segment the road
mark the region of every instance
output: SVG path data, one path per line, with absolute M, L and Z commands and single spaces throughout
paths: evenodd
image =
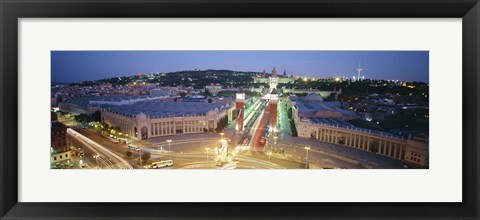
M 257 120 L 252 126 L 251 131 L 252 137 L 250 142 L 250 146 L 257 148 L 260 148 L 264 146 L 261 144 L 260 143 L 260 139 L 265 135 L 268 130 L 267 129 L 267 123 L 269 115 L 268 111 L 265 110 L 268 108 L 268 104 L 264 106 L 264 108 L 260 114 L 260 118 L 259 116 Z
M 112 151 L 92 140 L 74 130 L 75 129 L 67 128 L 67 134 L 69 135 L 69 139 L 73 142 L 79 143 L 85 149 L 85 153 L 88 149 L 88 152 L 93 153 L 93 155 L 87 154 L 84 156 L 90 155 L 93 157 L 94 155 L 98 155 L 95 160 L 96 167 L 97 165 L 104 169 L 134 169 L 126 160 L 112 152 Z M 76 146 L 79 147 L 81 146 Z

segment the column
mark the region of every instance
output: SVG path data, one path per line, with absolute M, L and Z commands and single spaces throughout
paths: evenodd
M 370 151 L 370 139 L 371 138 L 367 137 L 367 151 Z
M 185 134 L 186 129 L 185 128 L 185 121 L 183 116 L 182 119 L 182 134 Z M 208 122 L 207 120 L 207 127 L 209 123 Z
M 361 136 L 356 134 L 356 143 L 355 141 L 356 148 L 360 149 L 361 147 Z
M 350 142 L 350 147 L 353 147 L 354 145 L 355 137 L 354 139 L 354 134 L 350 134 L 350 139 L 351 137 Z
M 347 146 L 348 146 L 349 137 L 348 139 L 349 134 L 346 132 L 345 133 L 345 141 L 344 145 Z
M 333 141 L 333 130 L 329 130 L 329 143 L 332 143 Z
M 359 148 L 359 137 L 356 133 L 354 137 L 355 137 L 354 147 L 356 148 Z
M 349 141 L 348 146 L 351 147 L 352 147 L 353 140 L 353 136 L 350 132 L 348 135 L 349 137 Z
M 158 130 L 159 135 L 164 135 L 163 130 L 164 126 L 163 122 L 159 122 L 158 124 L 158 128 L 159 132 Z
M 379 146 L 377 154 L 378 152 L 378 154 L 382 154 L 382 142 L 383 142 L 380 138 L 379 142 Z
M 327 139 L 328 135 L 327 137 L 328 133 L 327 135 L 328 130 L 324 128 L 323 131 L 323 140 L 322 141 L 326 142 L 327 140 Z
M 394 150 L 393 157 L 396 158 L 397 158 L 397 153 L 398 143 L 394 143 Z
M 401 159 L 402 161 L 403 157 L 402 156 L 403 144 L 400 144 L 400 148 L 399 151 L 400 149 L 399 155 L 399 159 Z
M 389 142 L 385 140 L 384 143 L 384 148 L 383 155 L 386 155 L 387 153 L 388 143 Z
M 324 133 L 323 137 L 325 142 L 327 141 L 328 135 L 328 129 L 324 129 Z
M 390 141 L 389 146 L 388 152 L 388 156 L 391 157 L 392 151 L 392 141 Z
M 356 139 L 355 138 L 355 134 L 351 134 L 351 141 L 350 145 L 351 147 L 355 147 L 355 143 Z
M 176 121 L 173 117 L 173 134 L 176 135 Z
M 365 140 L 364 136 L 362 135 L 360 135 L 360 149 L 364 150 Z
M 335 144 L 338 144 L 338 130 L 336 130 L 335 133 Z

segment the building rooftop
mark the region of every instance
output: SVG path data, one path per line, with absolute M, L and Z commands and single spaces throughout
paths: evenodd
M 218 109 L 218 111 L 222 111 L 222 110 L 230 107 L 229 104 L 221 103 L 190 102 L 163 102 L 147 101 L 145 102 L 141 102 L 130 105 L 126 105 L 115 107 L 107 108 L 112 112 L 128 116 L 133 117 L 141 113 L 145 114 L 148 117 L 167 117 L 193 115 L 204 115 L 210 111 Z
M 305 120 L 311 123 L 316 124 L 321 124 L 336 127 L 346 128 L 359 131 L 363 131 L 363 132 L 375 134 L 385 136 L 390 136 L 400 138 L 404 138 L 403 136 L 399 135 L 392 134 L 392 133 L 375 130 L 368 129 L 356 127 L 353 125 L 347 122 L 340 119 L 334 118 L 326 118 L 310 117 L 306 117 L 301 119 L 301 120 L 306 121 Z
M 132 100 L 157 97 L 156 95 L 140 95 L 138 96 L 89 96 L 70 98 L 68 99 L 63 101 L 64 103 L 68 103 L 76 105 L 84 108 L 88 108 L 87 107 L 91 100 L 92 101 L 105 101 L 118 102 Z M 108 106 L 106 105 L 102 105 L 103 107 Z
M 323 102 L 323 98 L 318 95 L 315 93 L 311 93 L 309 94 L 303 98 L 301 99 L 305 102 Z
M 308 115 L 318 113 L 316 112 L 323 111 L 336 111 L 346 116 L 354 116 L 357 114 L 353 111 L 347 110 L 341 108 L 341 103 L 339 102 L 306 102 L 301 100 L 297 100 L 296 105 L 299 111 L 299 113 Z

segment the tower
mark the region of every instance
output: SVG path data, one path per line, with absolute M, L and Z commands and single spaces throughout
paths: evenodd
M 359 82 L 361 78 L 360 79 L 361 75 L 361 71 L 363 71 L 363 70 L 360 66 L 360 62 L 359 65 L 357 69 L 355 70 L 358 72 L 357 79 Z
M 275 67 L 274 67 L 272 71 L 272 77 L 277 77 L 277 71 Z
M 271 131 L 275 133 L 279 130 L 278 129 L 277 110 L 278 100 L 279 99 L 277 89 L 274 88 L 271 93 L 270 95 L 269 106 L 269 113 L 270 117 L 269 122 L 270 127 L 269 130 L 271 129 Z
M 236 108 L 236 125 L 235 130 L 241 132 L 243 132 L 244 128 L 244 112 L 245 98 L 245 94 L 241 88 L 237 91 L 236 96 L 236 102 L 235 100 Z
M 284 69 L 283 76 L 283 77 L 287 77 L 286 69 Z
M 270 90 L 269 90 L 270 92 L 277 87 L 278 82 L 277 71 L 275 67 L 274 68 L 272 71 L 272 74 L 270 78 L 269 76 L 269 84 Z

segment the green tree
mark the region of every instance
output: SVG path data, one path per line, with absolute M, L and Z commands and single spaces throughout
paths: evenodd
M 214 130 L 218 133 L 223 131 L 224 129 L 228 124 L 228 117 L 225 117 L 221 119 L 220 120 L 217 124 L 217 128 Z
M 144 164 L 145 163 L 151 158 L 151 156 L 150 152 L 146 152 L 142 154 L 141 158 Z
M 209 97 L 207 96 L 212 96 L 212 93 L 208 90 L 210 89 L 205 89 L 205 93 L 204 91 L 203 95 Z
M 93 121 L 97 122 L 101 122 L 101 115 L 100 111 L 95 111 L 92 115 L 92 117 Z
M 125 152 L 126 157 L 129 158 L 132 156 L 132 152 L 128 150 Z

